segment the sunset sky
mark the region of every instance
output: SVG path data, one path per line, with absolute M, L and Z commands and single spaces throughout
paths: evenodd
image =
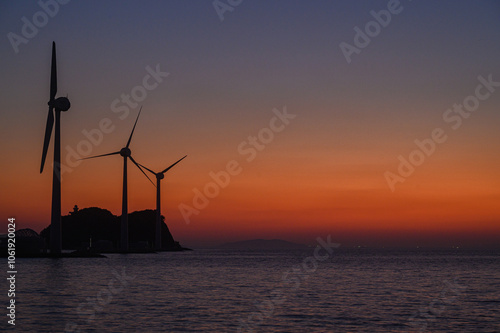
M 500 244 L 500 3 L 496 1 L 307 1 L 231 1 L 230 10 L 218 13 L 212 0 L 186 1 L 70 1 L 66 4 L 43 0 L 48 15 L 37 1 L 0 2 L 1 111 L 0 116 L 0 215 L 3 221 L 1 232 L 5 232 L 7 217 L 16 217 L 18 229 L 28 227 L 39 232 L 50 223 L 52 169 L 39 173 L 49 94 L 51 42 L 57 42 L 58 94 L 71 100 L 71 110 L 62 114 L 62 213 L 67 214 L 75 204 L 81 208 L 97 206 L 121 215 L 122 159 L 118 156 L 82 161 L 76 159 L 116 151 L 125 146 L 141 104 L 143 108 L 131 144 L 133 158 L 158 172 L 185 155 L 189 156 L 168 172 L 162 183 L 162 212 L 175 239 L 185 246 L 199 247 L 252 238 L 277 238 L 312 244 L 317 236 L 330 235 L 334 241 L 347 245 L 430 245 L 459 246 Z M 155 187 L 129 162 L 129 211 L 155 208 Z M 210 173 L 223 171 L 232 160 L 239 168 L 216 196 Z M 399 173 L 401 158 L 419 164 L 404 177 Z M 211 193 L 205 208 L 196 203 L 196 191 L 207 191 Z M 190 206 L 198 212 L 185 218 L 180 208 Z M 359 46 L 347 58 L 340 45 L 354 47 Z M 428 154 L 419 151 L 415 139 L 427 144 Z M 442 142 L 428 144 L 436 128 Z M 272 119 L 287 110 L 288 120 Z M 47 160 L 53 159 L 53 138 Z M 97 130 L 104 121 L 107 133 Z M 368 32 L 364 40 L 356 31 Z M 131 95 L 128 105 L 121 95 Z M 253 149 L 251 136 L 258 139 Z

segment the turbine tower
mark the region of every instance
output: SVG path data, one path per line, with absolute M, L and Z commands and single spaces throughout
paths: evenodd
M 55 98 L 57 91 L 57 79 L 56 56 L 56 51 L 55 42 L 53 42 L 52 47 L 51 73 L 50 86 L 49 108 L 44 140 L 40 172 L 42 174 L 47 154 L 53 127 L 55 121 L 53 168 L 52 199 L 51 215 L 50 248 L 51 254 L 60 254 L 62 249 L 61 213 L 61 195 L 60 150 L 60 118 L 61 112 L 67 111 L 70 107 L 70 103 L 67 97 L 63 97 Z
M 122 204 L 121 229 L 120 244 L 120 250 L 123 252 L 127 252 L 129 248 L 128 243 L 128 209 L 127 176 L 127 163 L 128 157 L 132 161 L 147 178 L 152 182 L 136 161 L 135 161 L 131 155 L 131 151 L 129 147 L 136 125 L 142 109 L 141 107 L 133 127 L 132 131 L 128 140 L 126 146 L 119 151 L 85 158 L 83 159 L 88 159 L 120 154 L 123 158 L 123 181 Z
M 156 189 L 157 187 L 156 210 L 156 214 L 155 235 L 155 250 L 161 250 L 161 202 L 160 198 L 161 192 L 160 188 L 161 184 L 161 180 L 164 178 L 164 174 L 174 166 L 186 157 L 186 155 L 173 164 L 168 167 L 162 171 L 157 173 L 146 167 L 141 164 L 139 165 L 144 168 L 156 176 L 157 182 Z

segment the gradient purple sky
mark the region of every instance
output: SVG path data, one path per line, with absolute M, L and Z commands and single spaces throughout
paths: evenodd
M 150 65 L 170 74 L 146 96 L 131 148 L 136 160 L 159 171 L 187 153 L 188 157 L 167 175 L 163 188 L 163 212 L 176 239 L 191 247 L 249 238 L 282 238 L 304 242 L 329 233 L 338 242 L 390 244 L 403 234 L 414 240 L 451 244 L 494 242 L 500 241 L 500 157 L 500 90 L 495 92 L 454 132 L 443 120 L 443 112 L 473 93 L 480 75 L 500 82 L 500 3 L 496 1 L 400 1 L 401 11 L 348 64 L 339 46 L 341 42 L 353 43 L 355 25 L 362 28 L 373 19 L 369 11 L 386 9 L 389 1 L 243 1 L 220 20 L 211 1 L 72 1 L 66 4 L 16 53 L 7 37 L 10 32 L 20 35 L 24 16 L 30 21 L 41 8 L 35 1 L 13 1 L 0 3 L 1 114 L 0 118 L 0 193 L 2 226 L 9 216 L 16 216 L 19 226 L 42 230 L 50 219 L 51 172 L 38 174 L 48 101 L 51 41 L 57 42 L 59 86 L 58 96 L 68 95 L 73 107 L 62 116 L 62 160 L 86 138 L 82 131 L 95 129 L 103 118 L 110 119 L 115 129 L 92 148 L 91 155 L 113 152 L 124 146 L 139 108 L 130 109 L 130 115 L 121 120 L 111 107 L 114 100 L 141 83 Z M 77 204 L 82 207 L 99 206 L 121 214 L 121 159 L 87 160 L 63 175 L 63 214 Z M 428 138 L 435 127 L 445 128 L 449 138 L 392 194 L 383 173 L 397 171 L 399 155 L 407 156 L 415 147 L 414 140 Z M 208 173 L 218 171 L 235 158 L 244 170 L 187 225 L 178 207 L 181 203 L 192 204 L 194 188 L 202 189 L 211 179 Z M 269 125 L 273 108 L 284 109 L 298 116 L 250 163 L 236 150 L 239 144 Z M 137 170 L 130 170 L 129 211 L 154 207 L 154 189 Z

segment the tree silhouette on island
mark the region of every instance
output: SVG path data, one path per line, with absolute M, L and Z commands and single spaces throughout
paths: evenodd
M 74 210 L 67 215 L 62 217 L 62 248 L 68 250 L 89 250 L 93 252 L 106 253 L 119 252 L 120 236 L 120 226 L 121 216 L 114 215 L 108 210 L 96 207 L 85 208 L 80 210 L 75 204 Z M 150 252 L 154 250 L 155 232 L 156 210 L 149 210 L 136 211 L 128 214 L 129 224 L 129 234 L 130 252 Z M 164 216 L 161 216 L 161 233 L 162 245 L 160 251 L 179 251 L 188 250 L 175 241 L 167 226 L 164 222 Z M 50 243 L 50 225 L 40 233 L 40 236 Z

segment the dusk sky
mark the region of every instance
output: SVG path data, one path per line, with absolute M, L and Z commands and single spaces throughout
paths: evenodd
M 311 244 L 319 236 L 331 235 L 334 241 L 347 245 L 440 245 L 449 246 L 490 245 L 500 242 L 500 1 L 290 1 L 220 0 L 216 9 L 212 0 L 186 1 L 59 1 L 34 1 L 4 1 L 0 3 L 1 112 L 0 117 L 0 215 L 6 227 L 8 217 L 16 217 L 17 229 L 31 228 L 38 232 L 50 224 L 52 169 L 39 173 L 49 96 L 51 44 L 57 42 L 58 96 L 68 96 L 72 107 L 61 115 L 62 157 L 62 214 L 67 214 L 76 205 L 81 208 L 97 206 L 121 215 L 122 159 L 117 156 L 80 161 L 84 157 L 117 151 L 125 145 L 141 105 L 142 110 L 131 144 L 132 156 L 140 163 L 158 172 L 185 155 L 189 156 L 168 172 L 162 183 L 162 212 L 175 239 L 189 247 L 216 245 L 223 242 L 257 238 L 277 238 Z M 155 209 L 155 187 L 129 162 L 129 211 Z M 228 163 L 236 170 L 225 187 L 216 186 L 210 174 L 226 170 Z M 209 193 L 205 202 L 196 199 L 197 191 Z M 47 159 L 49 167 L 53 157 L 53 138 Z

